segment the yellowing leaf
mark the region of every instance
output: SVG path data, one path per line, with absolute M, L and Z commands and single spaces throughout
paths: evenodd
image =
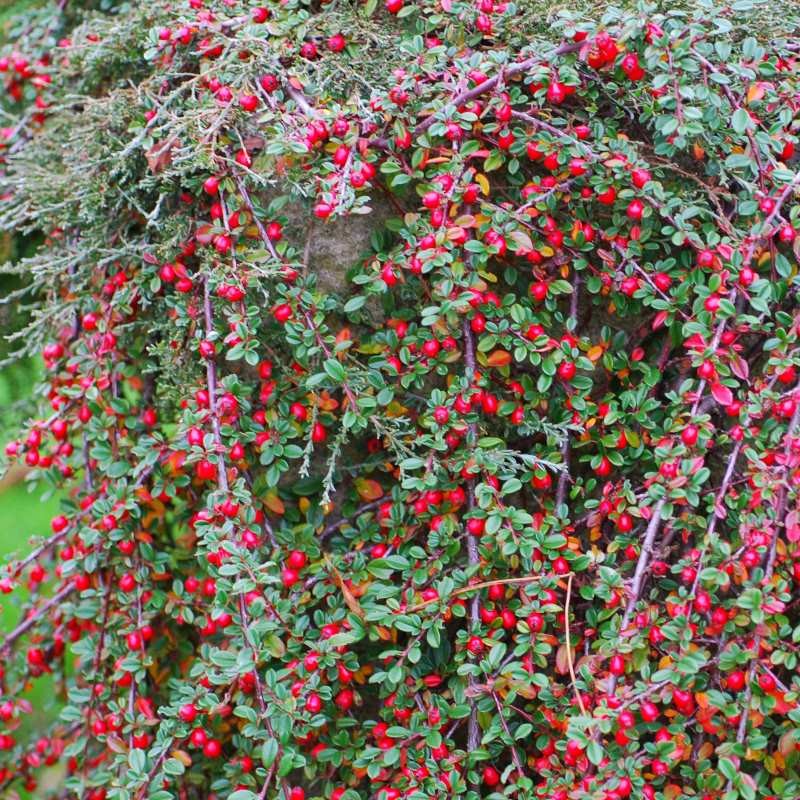
M 396 401 L 392 401 L 387 407 L 387 416 L 392 417 L 399 417 L 404 415 L 409 411 L 406 407 Z
M 370 355 L 379 353 L 384 351 L 385 347 L 379 343 L 373 343 L 369 344 L 358 345 L 357 352 Z
M 184 750 L 176 749 L 170 753 L 171 757 L 181 762 L 187 768 L 191 766 L 192 762 L 191 756 Z
M 641 441 L 639 435 L 635 431 L 626 429 L 625 434 L 628 442 L 630 446 L 634 448 L 639 447 Z
M 516 246 L 516 250 L 524 250 L 528 251 L 533 249 L 533 244 L 529 235 L 522 230 L 516 229 L 509 234 L 509 237 Z
M 486 196 L 488 196 L 490 192 L 490 184 L 488 179 L 484 174 L 478 173 L 475 177 L 475 182 L 480 186 L 482 193 Z

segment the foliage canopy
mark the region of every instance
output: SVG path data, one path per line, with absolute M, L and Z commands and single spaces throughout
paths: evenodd
M 36 410 L 5 450 L 43 490 L 63 493 L 63 513 L 1 572 L 5 603 L 26 583 L 31 591 L 23 619 L 0 646 L 0 793 L 35 787 L 42 765 L 64 764 L 60 797 L 178 800 L 508 798 L 783 798 L 800 797 L 798 677 L 800 552 L 800 310 L 798 292 L 800 46 L 797 10 L 743 0 L 543 14 L 534 4 L 454 0 L 359 2 L 154 1 L 50 6 L 25 14 L 0 65 L 6 84 L 0 228 L 43 237 L 36 254 L 9 265 L 33 303 L 30 324 L 14 338 L 20 353 L 45 359 Z M 27 686 L 52 671 L 66 703 L 53 729 L 26 734 Z M 312 242 L 340 236 L 337 264 L 318 264 Z M 369 238 L 368 252 L 357 253 L 341 233 Z

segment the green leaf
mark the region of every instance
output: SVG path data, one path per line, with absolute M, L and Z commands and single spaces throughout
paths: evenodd
M 727 758 L 720 758 L 718 765 L 719 770 L 725 778 L 732 781 L 737 776 L 737 769 L 733 761 Z
M 274 762 L 277 756 L 279 748 L 277 740 L 273 738 L 268 738 L 263 744 L 261 750 L 261 757 L 262 763 L 265 768 L 269 768 Z
M 338 383 L 343 383 L 346 376 L 345 370 L 342 364 L 336 358 L 330 358 L 325 361 L 324 366 L 325 371 L 332 379 Z
M 277 771 L 279 776 L 284 777 L 292 771 L 294 759 L 292 753 L 288 753 L 283 755 L 279 763 L 278 769 Z
M 138 748 L 132 748 L 128 754 L 128 763 L 131 770 L 136 773 L 143 773 L 146 765 L 146 756 L 143 750 Z
M 737 108 L 733 115 L 731 122 L 733 128 L 736 133 L 742 134 L 753 127 L 753 122 L 748 112 L 743 108 Z
M 602 760 L 604 755 L 603 748 L 599 742 L 595 740 L 591 740 L 586 751 L 587 757 L 592 764 L 599 765 Z
M 176 776 L 184 774 L 185 769 L 184 764 L 179 759 L 171 758 L 164 761 L 164 772 L 168 775 Z
M 366 302 L 366 297 L 362 295 L 357 295 L 349 300 L 344 306 L 343 311 L 347 314 L 351 314 L 363 307 Z
M 504 154 L 499 150 L 493 150 L 489 156 L 486 159 L 484 163 L 484 170 L 487 172 L 493 171 L 499 168 L 504 162 Z

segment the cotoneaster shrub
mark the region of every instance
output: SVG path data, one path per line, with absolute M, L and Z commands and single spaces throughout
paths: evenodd
M 554 800 L 799 798 L 800 486 L 800 305 L 798 301 L 800 15 L 793 5 L 691 2 L 544 17 L 541 7 L 484 0 L 240 3 L 233 0 L 143 1 L 94 11 L 68 4 L 29 13 L 0 63 L 7 89 L 0 223 L 7 231 L 42 234 L 38 253 L 8 268 L 23 277 L 36 304 L 19 349 L 43 357 L 46 374 L 36 411 L 6 448 L 8 463 L 27 465 L 41 489 L 61 493 L 64 511 L 26 547 L 23 519 L 18 554 L 1 573 L 5 608 L 27 587 L 23 619 L 1 644 L 0 793 L 9 798 L 22 786 L 43 798 L 36 779 L 45 765 L 64 765 L 56 796 L 92 800 L 543 798 Z M 326 272 L 317 266 L 311 234 L 334 239 L 357 224 L 371 232 L 371 252 L 352 251 Z M 48 672 L 66 703 L 51 730 L 30 730 L 28 688 Z

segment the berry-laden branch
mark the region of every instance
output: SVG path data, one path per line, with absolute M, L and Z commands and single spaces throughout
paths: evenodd
M 0 568 L 2 602 L 25 610 L 0 647 L 0 787 L 43 797 L 46 770 L 63 777 L 60 797 L 71 798 L 306 800 L 661 798 L 729 795 L 794 800 L 800 772 L 791 751 L 800 683 L 796 673 L 800 526 L 796 500 L 800 390 L 798 133 L 798 8 L 771 15 L 761 3 L 716 6 L 687 0 L 681 14 L 650 8 L 596 9 L 583 2 L 557 18 L 531 4 L 389 0 L 355 4 L 134 0 L 120 10 L 37 4 L 36 15 L 11 25 L 0 59 L 3 101 L 0 225 L 27 255 L 4 268 L 9 306 L 28 296 L 11 342 L 42 365 L 24 418 L 6 410 L 8 463 L 62 503 L 46 534 L 19 521 L 17 559 Z M 54 679 L 62 724 L 49 724 L 35 690 L 46 674 Z
M 792 452 L 795 447 L 795 437 L 800 427 L 800 403 L 794 412 L 786 433 L 786 443 L 783 453 L 784 467 L 781 471 L 778 495 L 775 511 L 774 529 L 770 542 L 764 571 L 763 586 L 768 587 L 773 577 L 778 540 L 782 529 L 785 530 L 788 468 Z M 763 636 L 757 633 L 753 641 L 753 655 L 748 670 L 748 679 L 742 703 L 742 709 L 737 729 L 736 742 L 740 745 L 744 743 L 747 733 L 748 720 L 750 715 L 754 681 L 760 661 Z M 729 777 L 725 790 L 730 792 L 734 784 L 734 777 Z M 800 383 L 795 387 L 796 393 L 800 392 Z

